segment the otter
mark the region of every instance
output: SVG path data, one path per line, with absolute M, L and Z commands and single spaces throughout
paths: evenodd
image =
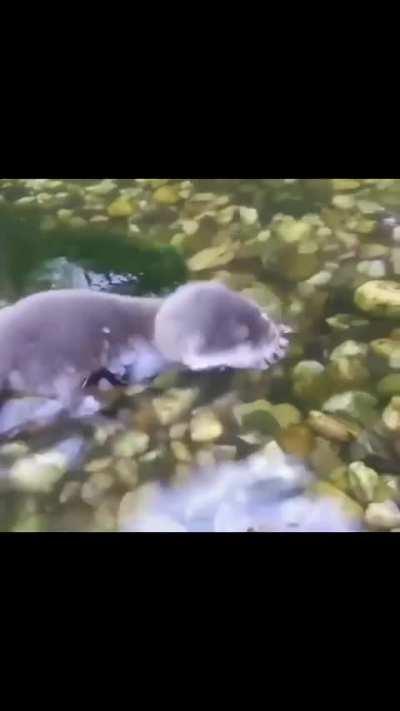
M 100 379 L 108 380 L 111 385 L 141 382 L 169 369 L 200 370 L 217 367 L 263 369 L 284 356 L 288 347 L 287 329 L 271 321 L 256 304 L 218 282 L 201 282 L 184 285 L 167 297 L 135 297 L 77 289 L 55 290 L 30 295 L 0 311 L 0 392 L 41 396 L 58 399 L 68 407 L 77 402 L 87 384 L 96 385 Z

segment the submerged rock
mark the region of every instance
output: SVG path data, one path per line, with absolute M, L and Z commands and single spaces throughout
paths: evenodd
M 350 488 L 356 499 L 362 504 L 367 504 L 373 501 L 374 499 L 376 489 L 379 483 L 379 477 L 376 471 L 371 468 L 366 466 L 363 462 L 359 461 L 357 462 L 353 462 L 348 468 L 348 477 Z
M 214 441 L 220 438 L 223 433 L 223 425 L 212 410 L 202 410 L 193 415 L 190 425 L 191 438 L 193 442 L 205 442 Z
M 363 343 L 357 342 L 353 340 L 348 340 L 343 342 L 332 351 L 330 355 L 330 360 L 335 360 L 345 358 L 363 357 L 366 356 L 368 349 L 368 345 Z
M 116 457 L 129 458 L 137 456 L 135 455 L 143 454 L 148 448 L 151 439 L 147 433 L 139 431 L 134 431 L 132 432 L 128 432 L 118 436 L 114 443 L 113 452 Z
M 372 353 L 380 358 L 384 359 L 389 367 L 395 369 L 400 368 L 400 341 L 393 338 L 376 339 L 370 343 L 370 348 Z
M 278 441 L 284 452 L 289 455 L 292 455 L 301 459 L 305 459 L 309 457 L 313 449 L 315 441 L 314 435 L 310 428 L 305 424 L 292 424 L 282 431 L 278 436 Z
M 200 392 L 198 388 L 189 388 L 185 389 L 171 388 L 168 392 L 158 398 L 153 398 L 153 405 L 157 418 L 162 425 L 172 425 L 180 420 L 192 407 L 196 401 Z
M 133 201 L 127 198 L 123 197 L 119 197 L 110 204 L 107 209 L 107 212 L 110 217 L 128 217 L 135 214 L 138 210 L 137 204 Z
M 257 431 L 262 433 L 275 435 L 279 433 L 280 427 L 279 423 L 273 413 L 273 406 L 268 401 L 260 400 L 251 403 L 239 404 L 233 408 L 233 414 L 241 430 Z
M 373 420 L 376 415 L 376 407 L 379 401 L 374 396 L 368 393 L 360 391 L 347 391 L 329 398 L 323 405 L 322 410 L 326 413 L 347 416 L 362 424 L 367 424 Z
M 383 412 L 382 417 L 383 422 L 387 428 L 389 430 L 393 432 L 400 432 L 400 396 L 393 396 L 388 405 Z
M 321 401 L 322 398 L 326 397 L 328 390 L 325 368 L 319 361 L 301 361 L 292 369 L 293 393 L 302 401 L 315 403 Z
M 227 243 L 212 247 L 207 248 L 199 252 L 188 260 L 188 267 L 191 272 L 198 272 L 207 270 L 226 265 L 233 261 L 236 253 L 236 248 L 234 244 L 227 242 Z
M 376 316 L 386 318 L 400 318 L 400 283 L 395 281 L 373 280 L 365 283 L 356 290 L 354 300 L 356 305 L 362 310 Z
M 394 374 L 386 376 L 379 381 L 377 385 L 377 393 L 383 397 L 390 397 L 394 395 L 400 395 L 400 374 Z
M 14 463 L 9 472 L 8 479 L 10 487 L 19 490 L 37 493 L 50 493 L 67 472 L 76 469 L 80 464 L 87 446 L 82 437 L 76 436 L 62 441 L 55 447 L 49 450 L 36 453 L 18 460 Z
M 400 508 L 392 501 L 386 501 L 382 503 L 373 503 L 368 506 L 365 515 L 365 522 L 370 529 L 378 531 L 390 530 L 400 526 Z
M 308 422 L 311 428 L 317 433 L 328 439 L 341 442 L 347 442 L 351 440 L 354 435 L 351 429 L 342 421 L 318 411 L 311 411 L 308 418 Z

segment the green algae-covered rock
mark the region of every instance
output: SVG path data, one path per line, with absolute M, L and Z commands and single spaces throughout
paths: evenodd
M 387 429 L 393 432 L 400 432 L 400 396 L 393 396 L 388 405 L 383 412 L 382 416 L 382 420 Z
M 337 357 L 330 361 L 327 367 L 326 372 L 327 377 L 332 386 L 333 391 L 347 390 L 350 388 L 361 388 L 370 383 L 371 377 L 368 369 L 362 358 L 354 357 Z
M 386 360 L 389 367 L 395 369 L 400 368 L 400 340 L 392 338 L 376 339 L 370 343 L 371 353 L 380 358 Z
M 273 413 L 273 406 L 267 401 L 263 400 L 259 400 L 255 402 L 237 405 L 233 409 L 233 414 L 242 431 L 254 431 L 275 436 L 280 430 L 280 425 Z
M 335 360 L 343 358 L 349 358 L 358 357 L 358 358 L 366 356 L 368 349 L 368 345 L 364 343 L 360 343 L 353 340 L 346 340 L 338 346 L 331 352 L 330 357 L 331 360 Z
M 199 252 L 188 260 L 187 265 L 191 272 L 199 272 L 216 268 L 231 263 L 235 257 L 236 251 L 236 246 L 231 242 L 225 242 L 223 244 L 207 248 Z
M 349 195 L 335 195 L 332 200 L 332 204 L 336 207 L 342 210 L 349 210 L 355 207 L 356 205 L 355 197 L 353 195 Z
M 174 205 L 179 202 L 181 198 L 179 194 L 179 190 L 177 186 L 172 186 L 166 185 L 158 188 L 154 191 L 153 195 L 153 199 L 158 203 L 165 205 Z
M 347 416 L 362 424 L 368 424 L 376 415 L 376 407 L 379 401 L 372 395 L 362 391 L 348 391 L 335 395 L 330 398 L 323 404 L 322 409 L 325 413 Z
M 127 458 L 134 457 L 139 454 L 143 454 L 148 449 L 150 438 L 146 432 L 134 431 L 125 433 L 119 436 L 114 443 L 113 452 L 116 457 L 120 457 Z
M 124 197 L 119 197 L 110 204 L 107 209 L 107 212 L 110 217 L 128 217 L 135 214 L 138 210 L 138 206 L 135 202 Z
M 392 374 L 386 376 L 379 381 L 377 385 L 377 393 L 384 398 L 389 397 L 396 395 L 400 395 L 400 374 Z
M 293 369 L 291 374 L 293 385 L 293 393 L 301 400 L 307 402 L 318 402 L 323 398 L 327 396 L 328 392 L 326 375 L 324 366 L 317 361 L 300 361 Z
M 179 421 L 192 408 L 198 397 L 200 392 L 198 388 L 173 388 L 158 398 L 153 398 L 153 405 L 158 421 L 163 425 L 172 425 Z
M 368 504 L 374 500 L 375 492 L 379 482 L 379 477 L 376 471 L 371 468 L 366 466 L 363 462 L 359 461 L 349 465 L 348 470 L 348 476 L 350 488 L 357 501 L 362 504 Z
M 223 433 L 223 425 L 213 411 L 209 409 L 205 409 L 199 411 L 193 415 L 190 424 L 190 431 L 192 442 L 210 442 L 219 439 Z
M 294 406 L 289 403 L 280 403 L 282 404 L 273 405 L 271 410 L 274 417 L 277 421 L 282 429 L 284 429 L 290 426 L 300 424 L 302 417 L 301 412 Z
M 333 189 L 335 193 L 339 192 L 350 191 L 356 190 L 361 187 L 360 181 L 352 179 L 332 179 Z
M 366 328 L 369 324 L 369 321 L 360 317 L 356 317 L 350 314 L 336 314 L 336 315 L 326 319 L 326 323 L 329 325 L 332 330 L 337 331 L 347 331 L 351 329 L 353 330 Z
M 285 218 L 273 225 L 273 233 L 281 242 L 288 244 L 297 244 L 304 241 L 310 240 L 313 234 L 313 227 L 308 222 L 301 220 L 297 220 L 289 216 L 285 216 Z
M 151 292 L 160 293 L 185 282 L 187 277 L 187 271 L 184 259 L 172 245 L 161 244 L 158 240 L 149 241 L 146 235 L 137 235 L 133 238 L 123 229 L 111 229 L 105 224 L 88 224 L 82 217 L 75 214 L 68 218 L 68 211 L 64 210 L 60 220 L 54 217 L 43 232 L 43 217 L 39 209 L 24 210 L 24 214 L 14 211 L 8 204 L 0 207 L 0 231 L 3 235 L 2 250 L 4 260 L 7 265 L 7 281 L 20 295 L 28 286 L 35 290 L 35 281 L 43 289 L 42 280 L 45 263 L 62 258 L 73 264 L 100 274 L 114 273 L 120 275 L 133 275 L 135 279 L 135 293 L 142 294 Z
M 373 280 L 365 283 L 358 288 L 355 293 L 354 300 L 357 307 L 366 312 L 376 317 L 391 318 L 400 318 L 400 282 L 380 280 Z
M 315 441 L 315 436 L 311 429 L 305 424 L 299 424 L 297 425 L 291 425 L 279 433 L 277 437 L 278 442 L 283 451 L 287 454 L 292 455 L 301 459 L 307 459 L 313 450 Z

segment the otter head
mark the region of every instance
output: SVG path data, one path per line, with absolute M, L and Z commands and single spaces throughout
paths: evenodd
M 156 317 L 154 338 L 156 346 L 167 359 L 180 363 L 192 370 L 199 370 L 222 367 L 250 369 L 264 369 L 285 355 L 288 345 L 287 334 L 290 330 L 275 323 L 264 314 L 256 304 L 216 282 L 200 282 L 181 287 L 173 294 L 165 299 Z

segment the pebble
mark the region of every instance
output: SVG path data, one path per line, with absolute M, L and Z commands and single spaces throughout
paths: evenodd
M 335 441 L 344 442 L 350 441 L 352 437 L 352 433 L 344 423 L 337 419 L 318 411 L 310 411 L 307 422 L 314 431 L 322 436 Z
M 373 280 L 365 283 L 356 290 L 354 298 L 355 305 L 363 311 L 386 318 L 396 318 L 400 317 L 400 282 Z
M 185 389 L 171 388 L 168 392 L 161 396 L 153 399 L 153 407 L 159 422 L 163 425 L 173 425 L 191 410 L 197 399 L 200 392 L 198 388 L 189 388 Z
M 362 504 L 367 504 L 373 502 L 376 489 L 379 483 L 379 477 L 376 471 L 371 468 L 366 466 L 363 462 L 359 461 L 350 464 L 348 468 L 348 477 L 350 488 L 357 501 Z
M 193 442 L 208 442 L 217 440 L 223 435 L 223 425 L 212 410 L 201 410 L 192 417 L 190 424 L 190 434 Z
M 116 457 L 129 458 L 145 452 L 148 448 L 151 439 L 147 433 L 139 431 L 135 431 L 133 432 L 128 432 L 122 435 L 118 436 L 113 445 L 113 453 Z
M 365 522 L 370 529 L 378 531 L 387 531 L 396 528 L 400 526 L 400 508 L 392 501 L 387 501 L 380 503 L 371 503 L 367 508 L 365 514 Z

